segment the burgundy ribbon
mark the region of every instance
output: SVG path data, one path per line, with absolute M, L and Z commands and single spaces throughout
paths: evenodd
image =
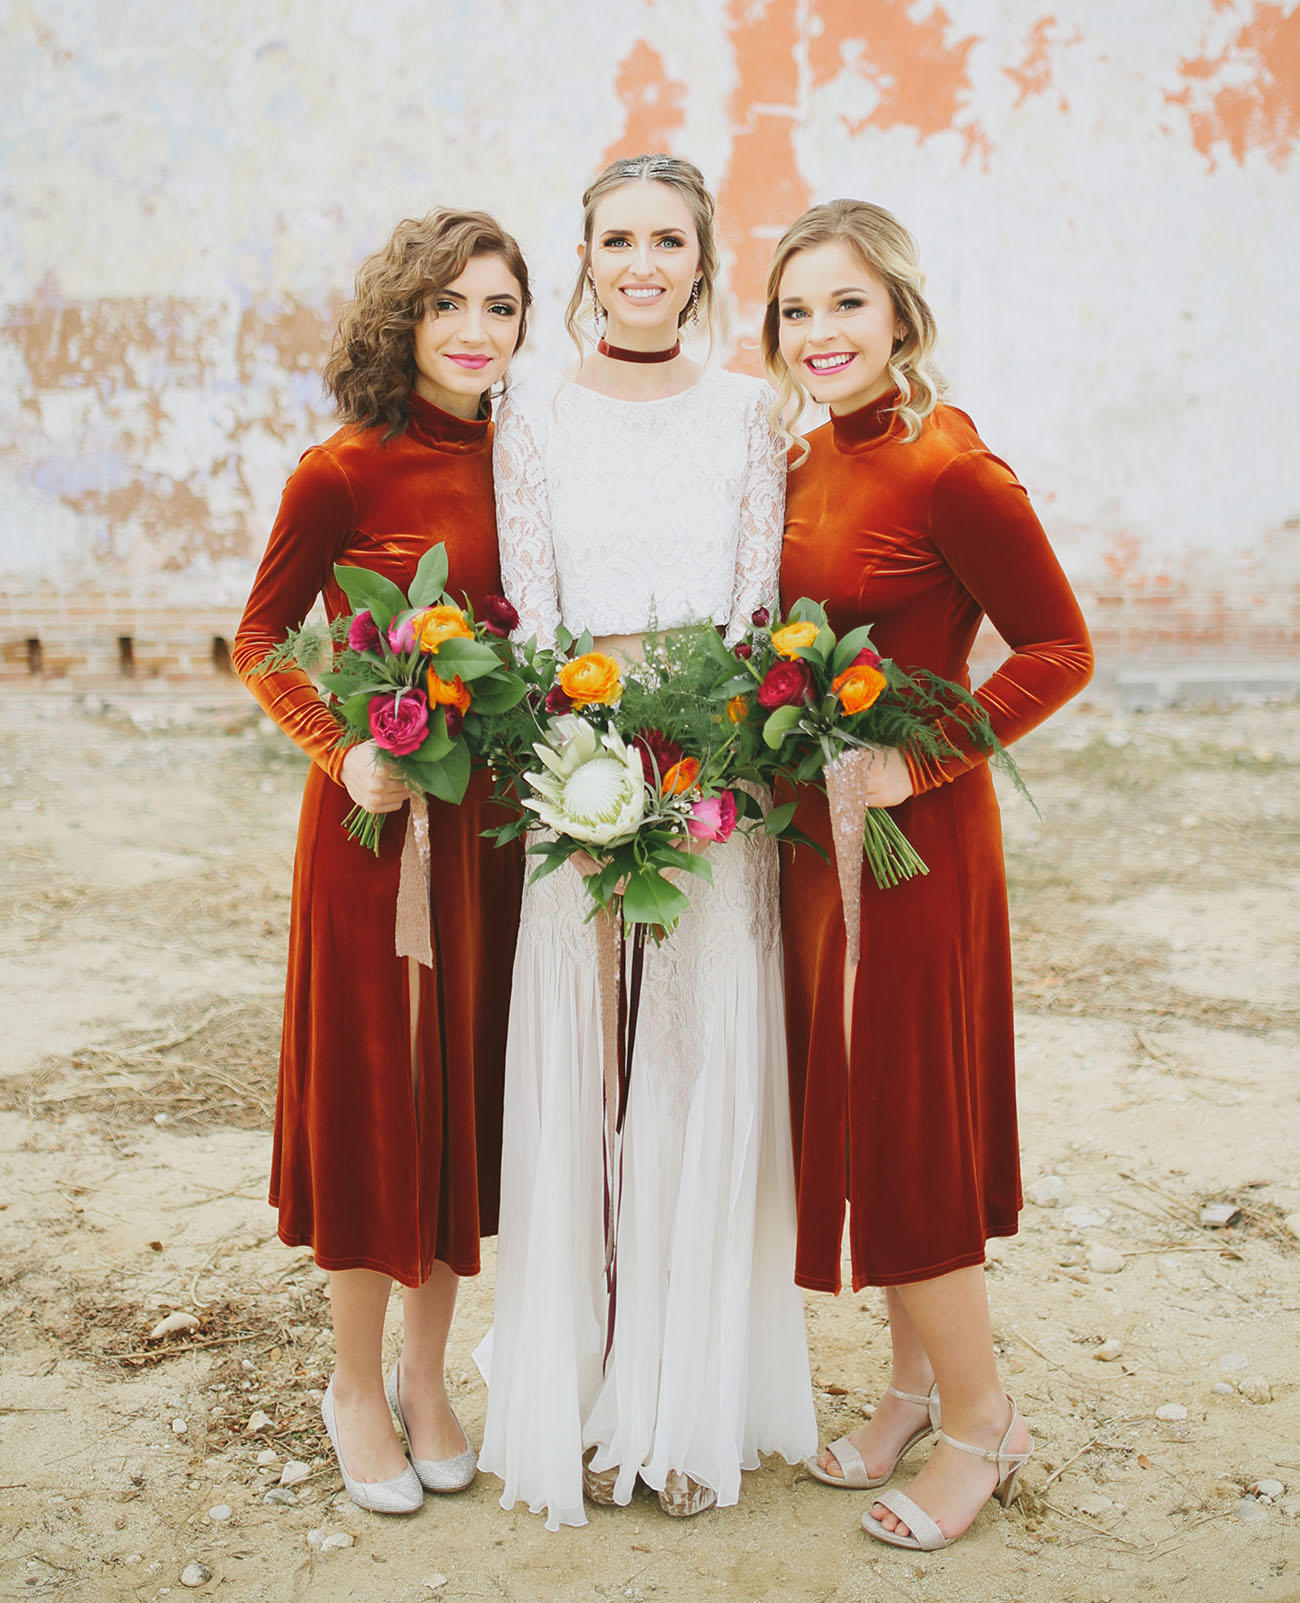
M 615 1016 L 614 1088 L 616 1092 L 616 1108 L 610 1109 L 610 1074 L 604 1076 L 606 1138 L 603 1143 L 603 1202 L 606 1246 L 605 1271 L 608 1304 L 606 1337 L 602 1366 L 607 1366 L 614 1336 L 617 1296 L 617 1242 L 623 1184 L 623 1150 L 622 1133 L 630 1095 L 630 1082 L 642 990 L 647 926 L 640 922 L 633 926 L 630 965 L 620 899 L 617 917 L 617 999 L 612 1009 L 602 996 L 602 1011 L 607 1029 L 611 1011 Z M 617 1175 L 610 1172 L 616 1146 L 617 1150 Z M 608 1039 L 605 1048 L 607 1064 L 610 1057 Z M 605 932 L 607 939 L 615 934 L 612 928 Z

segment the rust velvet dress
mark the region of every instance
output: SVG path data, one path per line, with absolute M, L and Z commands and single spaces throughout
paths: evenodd
M 351 610 L 332 576 L 335 562 L 371 568 L 407 589 L 423 552 L 440 540 L 448 547 L 450 591 L 480 609 L 484 596 L 500 589 L 491 465 L 491 425 L 452 417 L 412 393 L 410 427 L 384 446 L 381 429 L 345 428 L 305 454 L 289 481 L 234 644 L 233 663 L 266 711 L 314 761 L 305 785 L 294 870 L 285 1008 L 270 1194 L 286 1244 L 309 1244 L 325 1269 L 368 1268 L 415 1287 L 427 1278 L 436 1258 L 464 1276 L 480 1268 L 479 1236 L 496 1233 L 505 1031 L 522 877 L 520 854 L 479 839 L 491 782 L 477 773 L 460 808 L 430 799 L 432 970 L 421 966 L 415 1075 L 412 1070 L 408 959 L 395 957 L 393 924 L 406 808 L 388 816 L 378 857 L 348 838 L 340 824 L 353 805 L 341 782 L 340 725 L 304 673 L 293 671 L 255 678 L 251 671 L 322 596 L 331 619 Z
M 916 794 L 891 811 L 931 871 L 885 891 L 862 873 L 861 936 L 846 1073 L 843 1014 L 844 928 L 836 870 L 806 848 L 782 853 L 782 910 L 793 1123 L 798 1183 L 797 1281 L 808 1288 L 836 1291 L 847 1198 L 854 1287 L 911 1283 L 982 1262 L 987 1237 L 1015 1234 L 1020 1204 L 1009 935 L 999 813 L 986 761 L 976 756 L 909 764 Z M 880 654 L 969 686 L 968 655 L 985 613 L 1012 653 L 976 693 L 1004 744 L 1027 732 L 1084 686 L 1092 670 L 1091 648 L 1081 613 L 1023 489 L 1007 466 L 987 451 L 966 414 L 940 405 L 910 444 L 889 412 L 898 396 L 892 393 L 809 434 L 811 456 L 789 476 L 781 581 L 783 609 L 803 595 L 823 601 L 837 633 L 866 622 Z M 830 852 L 829 816 L 824 795 L 805 788 L 795 821 Z M 949 733 L 960 747 L 962 726 L 954 721 Z

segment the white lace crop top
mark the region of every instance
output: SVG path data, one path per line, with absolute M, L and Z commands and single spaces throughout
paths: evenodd
M 610 398 L 546 373 L 511 386 L 497 412 L 494 469 L 503 589 L 522 619 L 516 637 L 551 646 L 560 623 L 574 633 L 627 634 L 707 620 L 724 625 L 733 644 L 758 606 L 775 602 L 784 516 L 785 453 L 766 416 L 772 393 L 762 381 L 724 371 L 706 371 L 692 388 L 676 396 L 637 403 Z

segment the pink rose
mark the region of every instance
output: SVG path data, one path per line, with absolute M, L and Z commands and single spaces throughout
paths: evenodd
M 688 832 L 694 839 L 722 843 L 729 839 L 736 825 L 737 811 L 733 792 L 725 790 L 712 797 L 700 799 L 692 805 L 687 821 Z
M 347 647 L 356 652 L 378 651 L 380 647 L 380 636 L 378 628 L 368 610 L 360 610 L 351 619 L 347 640 Z
M 416 751 L 426 738 L 429 714 L 428 702 L 423 692 L 415 690 L 372 696 L 368 708 L 368 719 L 372 735 L 377 745 L 395 755 L 404 756 Z
M 498 637 L 504 637 L 519 626 L 520 619 L 516 609 L 505 597 L 498 595 L 489 595 L 484 598 L 482 610 L 482 620 L 486 631 Z
M 414 650 L 416 645 L 416 634 L 415 630 L 418 614 L 413 614 L 399 622 L 395 620 L 388 628 L 388 639 L 391 650 L 396 654 L 407 654 Z

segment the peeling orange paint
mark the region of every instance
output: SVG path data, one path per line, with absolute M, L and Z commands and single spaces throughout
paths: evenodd
M 729 165 L 718 191 L 725 245 L 730 255 L 730 284 L 740 318 L 739 340 L 731 361 L 734 367 L 756 373 L 762 370 L 755 343 L 762 315 L 767 268 L 776 238 L 809 205 L 810 195 L 797 164 L 792 136 L 799 113 L 798 51 L 800 6 L 797 0 L 728 0 L 727 18 L 736 58 L 736 82 L 728 103 L 728 119 L 735 132 Z
M 809 57 L 815 87 L 828 83 L 847 70 L 866 80 L 877 91 L 878 103 L 865 118 L 844 121 L 851 136 L 870 128 L 914 128 L 920 140 L 946 131 L 964 131 L 959 117 L 972 92 L 967 59 L 978 38 L 973 34 L 949 43 L 953 19 L 936 3 L 923 17 L 913 15 L 918 9 L 912 0 L 818 0 L 817 7 L 824 28 L 810 42 Z M 984 146 L 986 139 L 967 140 L 968 149 Z
M 673 150 L 673 140 L 685 119 L 685 84 L 668 76 L 662 55 L 643 39 L 639 39 L 621 63 L 614 87 L 625 108 L 626 120 L 622 135 L 606 149 L 601 161 L 602 167 L 621 157 Z
M 1054 45 L 1073 45 L 1082 42 L 1083 34 L 1077 27 L 1069 37 L 1060 38 L 1056 16 L 1044 16 L 1035 23 L 1026 37 L 1023 57 L 1019 63 L 1002 69 L 1020 91 L 1014 104 L 1017 110 L 1032 96 L 1045 95 L 1053 85 L 1053 66 L 1050 53 Z M 1057 102 L 1059 112 L 1066 114 L 1069 109 L 1069 102 L 1063 93 L 1058 93 Z
M 1165 95 L 1167 103 L 1186 108 L 1194 147 L 1215 167 L 1214 147 L 1226 143 L 1235 162 L 1242 165 L 1250 151 L 1261 150 L 1276 169 L 1284 168 L 1300 135 L 1300 9 L 1287 10 L 1281 5 L 1256 3 L 1249 18 L 1222 51 L 1182 60 L 1179 68 L 1185 87 Z M 1227 10 L 1226 0 L 1216 0 L 1216 9 Z

